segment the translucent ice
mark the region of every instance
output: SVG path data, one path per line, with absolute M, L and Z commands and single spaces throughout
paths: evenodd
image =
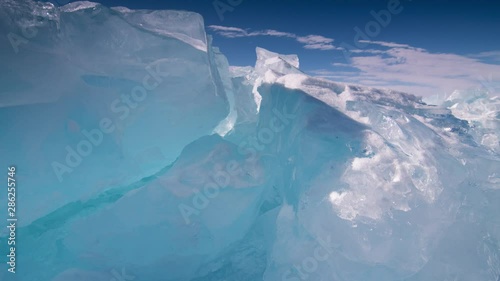
M 123 8 L 108 8 L 91 2 L 76 2 L 60 8 L 44 3 L 2 0 L 0 29 L 11 36 L 0 42 L 2 67 L 0 105 L 2 166 L 16 164 L 18 168 L 20 210 L 18 236 L 20 258 L 17 280 L 146 280 L 150 281 L 189 280 L 195 281 L 362 280 L 498 280 L 500 273 L 500 172 L 498 98 L 479 93 L 472 97 L 458 92 L 438 107 L 426 104 L 418 97 L 398 92 L 342 84 L 308 76 L 300 71 L 298 56 L 277 54 L 258 47 L 256 67 L 233 67 L 205 34 L 202 18 L 195 13 L 174 11 L 136 11 Z M 2 267 L 0 280 L 11 278 Z M 26 28 L 38 31 L 27 39 Z
M 195 13 L 172 11 L 133 11 L 121 8 L 111 10 L 101 5 L 78 1 L 58 9 L 47 3 L 2 1 L 1 31 L 13 40 L 2 40 L 2 93 L 0 97 L 2 128 L 0 137 L 2 161 L 11 161 L 20 167 L 19 172 L 26 188 L 20 190 L 25 206 L 24 225 L 70 202 L 98 194 L 111 186 L 131 183 L 151 174 L 172 163 L 188 143 L 212 132 L 228 112 L 228 102 L 212 56 L 206 50 L 206 37 L 201 16 Z M 33 37 L 25 39 L 28 24 Z M 20 42 L 14 38 L 25 38 Z

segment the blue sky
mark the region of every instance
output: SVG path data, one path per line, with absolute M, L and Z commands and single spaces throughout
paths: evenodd
M 497 91 L 500 72 L 500 1 L 480 1 L 358 0 L 210 0 L 206 1 L 184 0 L 101 0 L 105 6 L 121 6 L 144 9 L 176 9 L 194 11 L 203 15 L 208 33 L 214 37 L 214 45 L 219 47 L 232 65 L 253 65 L 255 61 L 255 47 L 259 46 L 279 53 L 299 55 L 301 68 L 306 73 L 334 80 L 378 87 L 389 87 L 425 96 L 448 94 L 455 89 L 480 88 L 489 88 L 490 92 Z M 346 56 L 345 48 L 352 51 Z

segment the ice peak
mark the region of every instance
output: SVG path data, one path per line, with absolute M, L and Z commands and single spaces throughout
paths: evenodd
M 60 8 L 60 11 L 65 12 L 75 12 L 81 10 L 94 8 L 101 4 L 93 2 L 87 1 L 75 1 L 77 2 L 72 2 L 65 5 Z
M 258 47 L 256 48 L 257 60 L 255 66 L 255 71 L 257 75 L 263 79 L 263 82 L 270 83 L 274 83 L 279 78 L 288 74 L 297 74 L 302 73 L 298 68 L 299 64 L 299 60 L 297 55 L 284 55 L 272 52 L 262 48 Z
M 286 55 L 281 54 L 273 52 L 270 51 L 260 47 L 256 47 L 257 61 L 257 63 L 262 62 L 262 61 L 268 64 L 275 62 L 280 60 L 298 69 L 299 67 L 299 60 L 298 56 L 294 54 Z

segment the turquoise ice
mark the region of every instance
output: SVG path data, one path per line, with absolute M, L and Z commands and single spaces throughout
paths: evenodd
M 41 2 L 2 0 L 0 14 L 1 46 L 0 147 L 2 167 L 15 164 L 18 170 L 18 271 L 15 276 L 7 272 L 4 258 L 0 267 L 0 280 L 44 281 L 89 280 L 205 281 L 358 280 L 498 280 L 500 273 L 500 159 L 498 99 L 486 93 L 456 93 L 440 105 L 427 105 L 419 97 L 399 92 L 338 83 L 303 74 L 296 55 L 282 55 L 258 47 L 255 67 L 233 67 L 205 33 L 202 16 L 185 11 L 154 11 L 108 8 L 91 2 L 77 2 L 61 7 Z M 0 237 L 6 238 L 7 230 L 1 230 Z M 0 205 L 7 206 L 2 195 Z

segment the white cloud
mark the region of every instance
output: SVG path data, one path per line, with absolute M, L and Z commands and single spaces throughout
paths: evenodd
M 253 33 L 265 36 L 270 36 L 285 37 L 294 38 L 297 36 L 291 33 L 283 32 L 282 32 L 270 29 L 268 30 L 257 32 L 255 32 Z
M 230 38 L 252 37 L 255 36 L 266 36 L 279 37 L 292 38 L 296 40 L 297 42 L 302 43 L 305 49 L 329 50 L 340 49 L 332 44 L 334 39 L 329 38 L 319 35 L 315 35 L 299 36 L 293 33 L 283 32 L 271 29 L 258 31 L 248 31 L 240 28 L 234 27 L 230 27 L 214 25 L 210 25 L 209 28 L 214 31 L 218 34 L 225 37 Z
M 411 46 L 406 44 L 402 44 L 393 42 L 375 41 L 363 40 L 359 40 L 360 43 L 368 44 L 377 45 L 384 47 L 393 48 L 406 48 L 423 50 L 424 49 L 415 48 Z
M 304 45 L 304 48 L 306 49 L 310 49 L 327 50 L 332 50 L 336 49 L 336 47 L 330 44 L 318 43 L 314 43 L 312 44 L 308 44 Z
M 297 41 L 304 44 L 304 48 L 309 49 L 330 50 L 339 49 L 331 43 L 335 40 L 333 39 L 324 37 L 320 35 L 307 35 L 309 36 L 296 37 Z
M 492 81 L 500 81 L 500 65 L 485 63 L 476 58 L 447 53 L 432 53 L 424 49 L 413 47 L 405 44 L 377 41 L 365 41 L 361 43 L 376 45 L 382 49 L 362 49 L 358 52 L 351 52 L 351 60 L 350 65 L 359 71 L 339 74 L 333 71 L 330 75 L 322 72 L 322 76 L 334 76 L 341 81 L 377 87 L 385 87 L 407 92 L 426 97 L 438 95 L 444 96 L 456 90 L 462 90 L 474 88 L 484 88 L 485 81 L 484 77 L 488 77 Z M 477 55 L 477 57 L 490 57 L 500 52 L 490 52 Z M 492 88 L 487 89 L 491 92 Z
M 217 31 L 232 32 L 234 32 L 239 33 L 237 32 L 243 33 L 247 33 L 243 29 L 234 27 L 230 27 L 214 25 L 212 25 L 208 27 L 210 28 Z
M 500 51 L 491 51 L 487 52 L 483 52 L 476 54 L 469 55 L 472 57 L 487 59 L 489 59 L 495 61 L 499 61 L 500 63 Z

